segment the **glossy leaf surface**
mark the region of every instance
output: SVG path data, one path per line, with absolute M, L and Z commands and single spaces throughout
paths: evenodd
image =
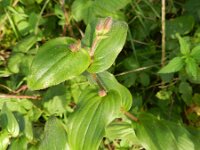
M 125 22 L 121 21 L 113 21 L 110 31 L 104 36 L 106 37 L 101 40 L 100 41 L 95 48 L 94 57 L 94 59 L 92 63 L 88 69 L 88 71 L 92 73 L 105 71 L 106 70 L 113 64 L 118 55 L 121 51 L 124 45 L 126 39 L 128 26 L 127 25 Z M 87 47 L 91 47 L 93 42 L 94 42 L 95 38 L 94 34 L 96 26 L 99 22 L 103 21 L 104 20 L 99 20 L 97 23 L 88 25 L 86 32 L 85 38 L 83 40 L 83 44 L 87 46 Z
M 89 54 L 83 49 L 78 50 L 80 51 L 75 52 L 71 52 L 70 48 L 69 50 L 69 45 L 75 42 L 73 39 L 69 38 L 57 38 L 49 41 L 39 49 L 37 54 L 33 61 L 30 71 L 30 74 L 28 78 L 28 86 L 33 90 L 37 90 L 46 88 L 50 86 L 58 84 L 64 81 L 72 78 L 80 74 L 88 68 L 90 61 Z
M 105 134 L 105 129 L 107 125 L 117 117 L 120 112 L 120 107 L 121 103 L 119 98 L 119 94 L 117 92 L 113 91 L 108 92 L 106 96 L 102 97 L 98 96 L 98 91 L 94 89 L 95 90 L 88 90 L 83 93 L 80 97 L 79 103 L 77 104 L 77 108 L 74 113 L 70 116 L 69 120 L 69 124 L 68 135 L 70 148 L 74 150 L 94 150 L 98 149 L 99 145 Z
M 132 104 L 132 96 L 128 89 L 125 86 L 121 85 L 111 73 L 104 71 L 106 72 L 102 72 L 98 74 L 97 75 L 97 76 L 102 85 L 104 86 L 107 91 L 112 90 L 114 90 L 118 92 L 122 100 L 121 100 L 122 102 L 121 107 L 127 111 L 131 108 Z

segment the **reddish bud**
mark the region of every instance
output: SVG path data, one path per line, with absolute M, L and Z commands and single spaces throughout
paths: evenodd
M 113 21 L 111 17 L 110 17 L 106 18 L 106 19 L 104 23 L 104 33 L 108 33 L 110 30 L 112 26 Z
M 79 51 L 80 47 L 81 49 L 81 43 L 79 39 L 77 42 L 70 45 L 69 48 L 72 52 L 75 52 Z
M 100 90 L 98 93 L 100 97 L 103 97 L 107 95 L 106 91 L 104 90 Z
M 104 28 L 104 22 L 102 20 L 97 24 L 96 28 L 96 32 L 97 34 L 101 34 L 103 32 Z

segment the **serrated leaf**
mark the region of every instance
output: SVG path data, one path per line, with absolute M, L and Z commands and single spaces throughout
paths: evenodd
M 0 114 L 0 121 L 3 129 L 5 129 L 9 132 L 12 137 L 17 137 L 19 133 L 19 125 L 14 115 L 8 108 L 6 104 L 7 103 L 4 103 Z
M 159 120 L 155 117 L 152 115 L 143 113 L 139 115 L 139 117 L 140 123 L 135 123 L 136 127 L 135 128 L 135 132 L 142 146 L 147 150 L 167 150 L 186 150 L 190 149 L 191 150 L 195 150 L 200 145 L 197 140 L 193 140 L 194 137 L 184 128 L 184 126 L 177 124 L 164 120 Z M 196 132 L 200 132 L 197 129 Z
M 102 97 L 98 96 L 98 92 L 96 89 L 92 90 L 91 89 L 82 93 L 80 97 L 79 103 L 77 104 L 77 108 L 74 113 L 70 116 L 69 121 L 68 136 L 70 148 L 74 150 L 94 150 L 98 149 L 99 145 L 105 134 L 105 129 L 108 124 L 119 115 L 120 111 L 120 107 L 121 103 L 119 98 L 119 94 L 117 92 L 113 91 L 108 92 L 106 96 Z
M 132 104 L 132 96 L 128 89 L 117 81 L 115 77 L 110 73 L 106 71 L 104 72 L 98 73 L 97 75 L 98 79 L 105 88 L 107 91 L 112 90 L 114 90 L 118 92 L 122 100 L 121 100 L 122 102 L 121 107 L 127 111 L 131 108 Z
M 14 46 L 13 51 L 16 52 L 28 52 L 29 49 L 38 41 L 38 37 L 35 35 L 31 35 L 27 37 L 26 37 L 22 40 L 17 43 L 18 44 Z
M 67 135 L 65 130 L 60 121 L 55 117 L 50 117 L 46 123 L 45 126 L 44 133 L 44 137 L 39 145 L 39 150 L 67 150 L 68 145 L 67 142 Z
M 198 61 L 200 61 L 200 45 L 195 47 L 191 50 L 191 56 Z
M 171 73 L 179 71 L 183 68 L 184 64 L 184 62 L 182 58 L 180 57 L 176 57 L 174 58 L 171 60 L 170 60 L 168 64 L 161 69 L 158 73 Z
M 104 71 L 110 67 L 114 62 L 118 55 L 121 51 L 124 45 L 126 39 L 128 26 L 127 25 L 125 22 L 121 21 L 114 21 L 109 32 L 106 34 L 106 38 L 102 39 L 95 48 L 94 57 L 93 61 L 88 69 L 88 71 L 92 73 L 96 73 Z M 95 39 L 94 34 L 95 29 L 98 22 L 97 23 L 88 25 L 87 29 L 86 30 L 85 38 L 83 40 L 83 44 L 84 44 L 89 47 L 91 47 Z M 98 21 L 101 22 L 105 20 L 103 19 L 102 19 Z
M 185 70 L 186 69 L 187 74 L 191 75 L 194 79 L 197 79 L 197 75 L 198 65 L 196 61 L 194 61 L 196 60 L 190 57 L 185 59 L 186 66 Z
M 28 85 L 30 89 L 35 90 L 43 89 L 53 85 L 55 85 L 79 75 L 83 72 L 88 68 L 90 62 L 90 58 L 88 53 L 84 49 L 80 49 L 80 50 L 76 52 L 72 52 L 69 48 L 69 45 L 75 42 L 75 40 L 68 38 L 62 37 L 64 38 L 57 38 L 49 41 L 39 49 L 37 54 L 33 61 L 32 65 L 30 69 L 30 74 L 28 77 Z
M 186 55 L 190 53 L 190 46 L 188 42 L 178 34 L 177 35 L 179 42 L 180 46 L 180 50 L 183 55 Z

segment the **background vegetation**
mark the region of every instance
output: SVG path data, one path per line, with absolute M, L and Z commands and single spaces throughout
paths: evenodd
M 31 149 L 53 150 L 70 149 L 75 150 L 106 149 L 116 149 L 179 150 L 197 150 L 200 146 L 200 92 L 199 88 L 200 80 L 200 5 L 199 0 L 168 0 L 164 6 L 160 0 L 0 0 L 0 126 L 0 149 L 19 150 Z M 126 41 L 121 52 L 116 54 L 117 58 L 111 67 L 107 64 L 112 57 L 108 58 L 104 61 L 109 68 L 99 69 L 90 67 L 89 72 L 97 72 L 107 70 L 111 73 L 105 72 L 98 74 L 108 89 L 121 88 L 121 84 L 128 88 L 132 96 L 131 107 L 122 111 L 123 113 L 102 125 L 106 117 L 112 114 L 111 110 L 115 110 L 118 104 L 116 100 L 109 108 L 102 105 L 102 110 L 89 112 L 96 115 L 89 125 L 90 117 L 76 110 L 81 98 L 89 97 L 93 94 L 90 88 L 94 81 L 85 74 L 75 73 L 76 77 L 61 83 L 57 82 L 42 88 L 36 86 L 37 78 L 28 80 L 31 71 L 32 61 L 42 46 L 47 43 L 52 43 L 57 38 L 53 46 L 58 46 L 62 44 L 58 37 L 69 37 L 73 38 L 67 41 L 73 43 L 73 39 L 81 39 L 82 44 L 89 42 L 93 27 L 98 18 L 105 18 L 110 16 L 120 24 L 123 20 L 128 24 Z M 45 53 L 39 58 L 43 64 L 53 62 L 57 55 L 49 55 L 47 46 Z M 105 43 L 109 46 L 126 34 L 120 29 L 112 33 L 113 39 Z M 96 99 L 86 104 L 80 104 L 82 111 L 93 108 L 98 100 Z M 79 68 L 88 67 L 84 60 L 77 59 Z M 82 127 L 77 126 L 82 120 Z M 83 134 L 89 129 L 88 135 Z M 129 96 L 123 93 L 122 97 Z M 27 86 L 27 82 L 33 82 Z M 77 115 L 78 120 L 74 119 Z M 101 130 L 102 134 L 98 136 Z M 81 144 L 85 146 L 80 148 Z M 73 70 L 74 66 L 69 69 Z

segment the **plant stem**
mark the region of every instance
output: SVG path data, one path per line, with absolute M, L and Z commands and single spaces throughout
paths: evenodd
M 69 33 L 70 36 L 73 37 L 74 37 L 74 33 L 71 25 L 69 19 L 69 15 L 66 9 L 65 8 L 65 0 L 60 0 L 60 2 L 62 9 L 64 13 L 66 23 L 65 23 L 63 31 L 63 36 L 67 35 L 66 34 L 66 27 L 68 29 Z
M 165 8 L 166 10 L 165 5 L 165 0 L 162 0 L 162 23 L 161 21 L 162 25 L 162 54 L 161 61 L 161 65 L 163 68 L 165 64 L 166 54 L 166 44 L 165 37 L 166 39 L 165 26 Z
M 139 121 L 137 117 L 136 117 L 132 114 L 128 112 L 122 108 L 121 110 L 127 117 L 136 122 L 138 122 Z
M 0 98 L 11 98 L 16 99 L 14 98 L 21 99 L 32 99 L 37 100 L 41 98 L 39 96 L 35 96 L 21 95 L 16 95 L 4 94 L 0 94 Z

